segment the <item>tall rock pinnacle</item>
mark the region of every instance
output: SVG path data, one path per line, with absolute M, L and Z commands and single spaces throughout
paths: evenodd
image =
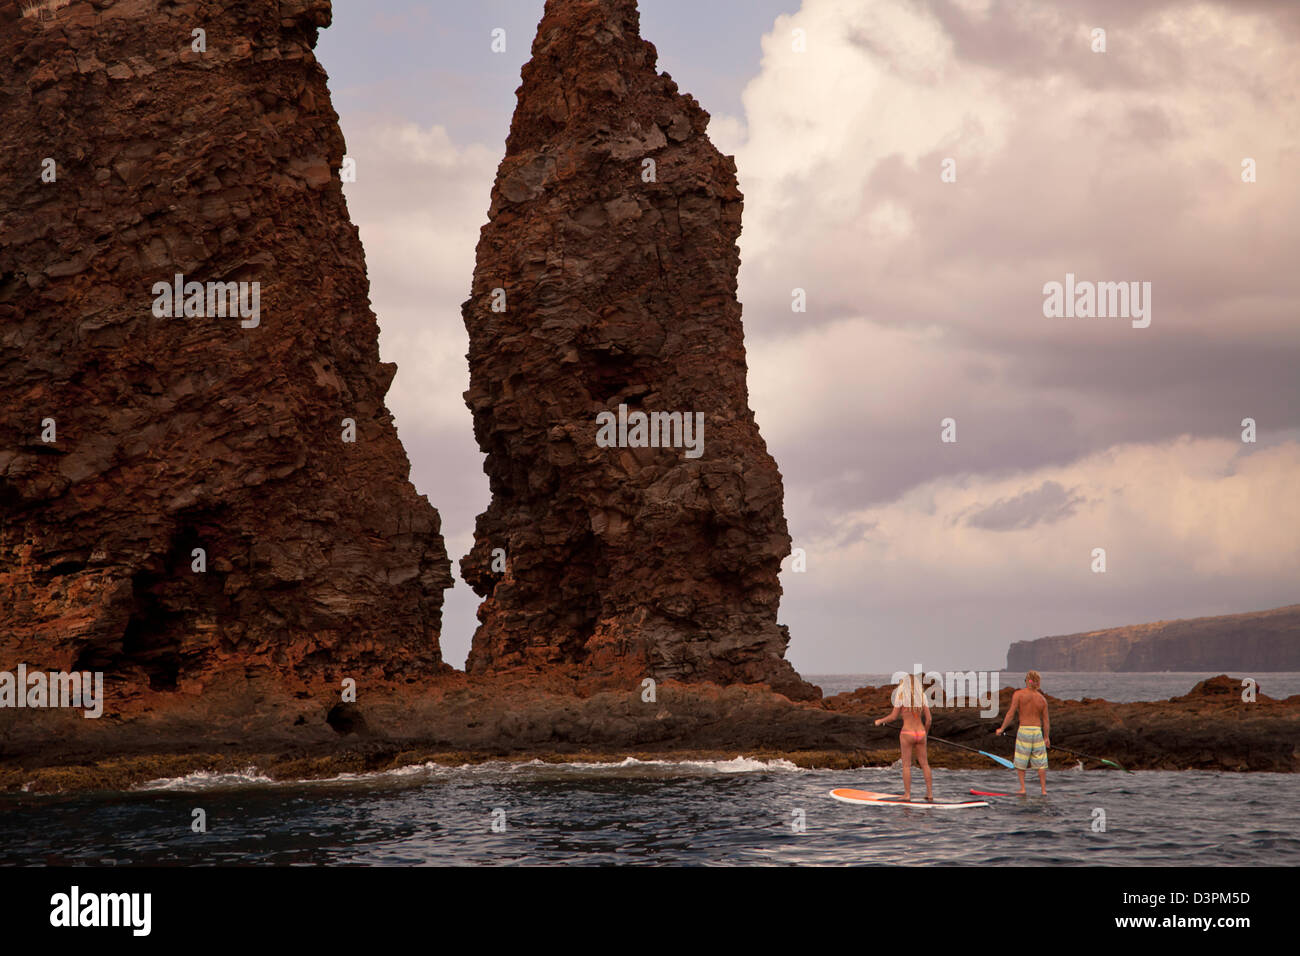
M 383 400 L 396 368 L 380 361 L 363 254 L 336 175 L 345 147 L 313 45 L 332 14 L 328 0 L 76 0 L 21 16 L 18 4 L 5 0 L 0 13 L 0 285 L 0 657 L 8 667 L 103 670 L 117 703 L 136 694 L 199 691 L 215 669 L 260 670 L 295 681 L 408 680 L 445 670 L 439 648 L 442 594 L 452 581 L 436 512 L 408 481 L 409 464 Z
M 765 682 L 796 698 L 817 696 L 784 659 L 789 632 L 777 623 L 780 560 L 790 551 L 781 479 L 748 407 L 741 309 L 736 297 L 742 203 L 733 160 L 720 154 L 705 135 L 709 115 L 667 76 L 656 73 L 656 48 L 640 38 L 635 0 L 548 0 L 517 95 L 517 106 L 479 243 L 471 296 L 461 309 L 470 337 L 471 386 L 466 394 L 493 495 L 461 572 L 483 600 L 468 666 L 472 674 L 524 668 L 720 682 Z

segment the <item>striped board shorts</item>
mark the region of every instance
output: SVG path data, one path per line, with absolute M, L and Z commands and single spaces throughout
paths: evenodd
M 1046 747 L 1040 726 L 1019 726 L 1015 745 L 1014 766 L 1021 770 L 1029 768 L 1039 769 L 1048 767 Z

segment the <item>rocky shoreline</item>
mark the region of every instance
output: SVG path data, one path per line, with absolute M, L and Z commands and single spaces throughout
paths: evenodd
M 897 727 L 875 727 L 873 720 L 887 713 L 890 688 L 866 687 L 817 702 L 794 702 L 761 686 L 662 683 L 650 701 L 639 684 L 629 689 L 593 685 L 549 686 L 472 678 L 456 673 L 429 685 L 368 693 L 355 705 L 271 686 L 265 679 L 234 678 L 186 701 L 138 702 L 133 713 L 109 713 L 97 721 L 66 712 L 0 711 L 0 792 L 42 793 L 128 789 L 153 780 L 198 772 L 240 772 L 252 768 L 273 780 L 320 779 L 343 773 L 378 772 L 430 762 L 455 766 L 492 760 L 570 762 L 636 759 L 783 759 L 805 768 L 886 767 L 898 759 Z M 1222 675 L 1202 682 L 1188 694 L 1167 700 L 1118 704 L 1098 699 L 1051 699 L 1053 740 L 1074 750 L 1116 760 L 1130 770 L 1300 771 L 1300 694 L 1278 701 L 1261 693 L 1253 703 L 1243 702 L 1237 681 Z M 1012 740 L 992 736 L 997 721 L 972 708 L 936 708 L 933 735 L 1009 757 Z M 935 767 L 995 769 L 986 757 L 933 743 L 929 750 Z M 1079 761 L 1053 751 L 1052 767 L 1073 769 Z M 1004 689 L 999 713 L 1005 713 L 1012 691 Z M 1084 769 L 1102 769 L 1099 763 L 1083 761 Z

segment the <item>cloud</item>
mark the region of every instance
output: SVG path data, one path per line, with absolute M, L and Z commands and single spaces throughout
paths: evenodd
M 964 523 L 969 527 L 996 531 L 1023 530 L 1038 524 L 1054 524 L 1074 514 L 1078 505 L 1084 502 L 1085 498 L 1073 494 L 1056 481 L 1047 480 L 1036 489 L 1023 492 L 1011 498 L 1003 498 L 986 507 L 982 506 L 965 516 Z
M 1300 123 L 1286 97 L 1300 79 L 1300 50 L 1265 14 L 1201 3 L 1170 15 L 1163 4 L 1141 6 L 1111 30 L 1108 53 L 1091 53 L 1084 23 L 1067 7 L 1000 3 L 988 23 L 943 2 L 807 0 L 797 16 L 780 19 L 764 41 L 763 68 L 745 91 L 747 138 L 736 154 L 746 201 L 742 280 L 750 328 L 764 335 L 781 335 L 790 326 L 790 288 L 804 286 L 815 304 L 799 322 L 810 325 L 856 315 L 891 324 L 940 323 L 1010 352 L 1102 342 L 1117 350 L 1139 347 L 1121 323 L 1045 321 L 1041 313 L 1041 284 L 1071 271 L 1084 278 L 1149 280 L 1155 284 L 1155 337 L 1206 347 L 1227 342 L 1299 343 L 1289 309 L 1300 295 L 1300 280 L 1287 258 L 1300 236 L 1295 216 L 1300 187 L 1285 171 L 1300 142 Z M 960 31 L 977 29 L 1033 52 L 1032 66 L 1003 56 L 972 57 Z M 1240 182 L 1240 159 L 1250 156 L 1268 173 L 1253 185 Z M 788 38 L 794 24 L 808 31 L 808 53 L 792 52 Z M 957 183 L 940 181 L 940 163 L 955 160 Z
M 744 144 L 747 134 L 743 120 L 736 117 L 724 114 L 714 114 L 710 118 L 707 130 L 707 134 L 719 151 L 726 155 L 734 155 Z
M 1098 625 L 1259 607 L 1295 599 L 1280 566 L 1294 573 L 1300 522 L 1283 489 L 1300 428 L 1300 275 L 1290 261 L 1300 244 L 1300 182 L 1287 172 L 1300 145 L 1300 121 L 1289 99 L 1300 82 L 1300 19 L 1287 5 L 1153 2 L 1029 3 L 1012 0 L 807 0 L 763 37 L 762 68 L 743 93 L 745 138 L 735 149 L 745 205 L 740 293 L 745 309 L 752 403 L 769 448 L 782 466 L 792 535 L 809 550 L 809 573 L 784 575 L 783 619 L 793 628 L 792 657 L 801 666 L 834 669 L 851 657 L 879 662 L 892 640 L 917 640 L 950 656 L 968 645 L 989 656 L 1006 641 Z M 1134 330 L 1126 319 L 1045 319 L 1041 289 L 1069 272 L 1084 280 L 1152 282 L 1152 326 Z M 1180 509 L 1106 469 L 1112 457 L 1196 498 L 1197 507 Z M 1089 577 L 1088 555 L 1099 541 L 1119 541 L 1104 589 Z M 1236 517 L 1188 547 L 1188 523 L 1226 510 Z M 1244 417 L 1269 423 L 1251 454 L 1238 441 Z M 1248 469 L 1257 511 L 1237 514 L 1243 469 Z M 1091 51 L 1091 29 L 1107 29 L 1107 53 Z M 1242 158 L 1255 159 L 1259 182 L 1241 181 Z M 940 422 L 957 422 L 957 443 L 940 442 Z M 807 312 L 790 309 L 796 287 L 807 294 Z M 791 48 L 795 27 L 807 34 L 807 53 Z M 957 182 L 941 181 L 942 163 L 956 163 Z M 1196 471 L 1212 448 L 1217 466 Z
M 345 187 L 350 212 L 366 249 L 373 305 L 379 320 L 381 353 L 385 360 L 398 362 L 399 371 L 388 399 L 404 435 L 456 430 L 468 433 L 470 417 L 460 394 L 468 387 L 467 338 L 458 307 L 468 295 L 479 228 L 484 220 L 499 156 L 482 145 L 456 146 L 443 127 L 421 128 L 411 123 L 370 126 L 362 123 L 348 125 L 348 154 L 357 160 L 357 181 Z
M 1249 451 L 1239 442 L 1182 438 L 1167 443 L 1118 445 L 1071 463 L 998 477 L 968 475 L 920 483 L 893 502 L 844 514 L 843 524 L 870 530 L 853 538 L 833 529 L 794 540 L 808 552 L 806 573 L 783 573 L 785 622 L 809 640 L 790 645 L 797 664 L 815 673 L 841 669 L 857 658 L 857 670 L 892 669 L 893 654 L 917 654 L 924 661 L 986 664 L 1000 662 L 1009 641 L 1155 619 L 1221 613 L 1294 603 L 1300 574 L 1300 500 L 1292 490 L 1300 465 L 1300 441 Z M 1093 548 L 1106 549 L 1107 572 L 1092 572 Z
M 1107 548 L 1111 586 L 1137 591 L 1172 585 L 1179 591 L 1195 590 L 1199 579 L 1229 580 L 1239 576 L 1291 585 L 1300 579 L 1300 498 L 1289 492 L 1300 469 L 1300 441 L 1246 453 L 1239 442 L 1185 438 L 1157 445 L 1135 444 L 1112 447 L 1065 466 L 1037 469 L 1000 478 L 965 477 L 921 483 L 892 503 L 853 512 L 847 520 L 875 526 L 870 538 L 847 547 L 829 546 L 833 536 L 806 542 L 810 554 L 821 553 L 825 567 L 853 571 L 866 563 L 881 586 L 873 600 L 909 600 L 915 590 L 905 576 L 923 578 L 926 587 L 1005 597 L 1022 593 L 1028 587 L 1046 587 L 1050 593 L 1089 587 L 1092 548 Z M 1053 485 L 1074 504 L 1050 522 L 1026 522 L 1012 529 L 963 520 L 988 503 L 1053 498 Z M 847 585 L 837 573 L 825 572 L 823 586 Z

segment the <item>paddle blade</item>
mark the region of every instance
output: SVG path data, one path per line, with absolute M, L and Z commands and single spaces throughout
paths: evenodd
M 990 758 L 1004 767 L 1010 769 L 1015 769 L 1014 764 L 1006 759 L 996 755 L 982 751 L 979 751 L 980 754 Z

